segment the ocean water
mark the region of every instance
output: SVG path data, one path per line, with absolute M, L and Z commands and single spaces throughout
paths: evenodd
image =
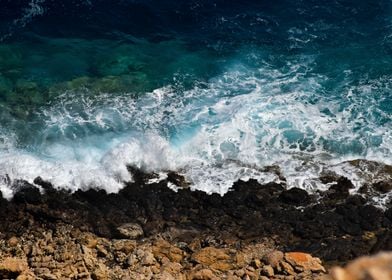
M 308 0 L 296 1 L 218 1 L 88 0 L 57 1 L 53 0 L 0 0 L 0 189 L 5 197 L 12 197 L 16 180 L 33 181 L 38 175 L 58 188 L 77 189 L 102 188 L 110 192 L 117 192 L 132 176 L 127 170 L 128 164 L 156 174 L 161 180 L 168 171 L 175 171 L 185 176 L 193 189 L 225 194 L 236 180 L 254 178 L 262 183 L 273 181 L 286 182 L 288 187 L 300 187 L 310 191 L 322 190 L 328 187 L 319 180 L 321 174 L 332 172 L 349 177 L 358 188 L 371 180 L 377 180 L 363 164 L 359 167 L 349 160 L 362 159 L 392 165 L 392 3 L 388 1 L 365 1 L 335 0 L 324 2 Z M 373 199 L 382 204 L 390 201 L 390 193 Z

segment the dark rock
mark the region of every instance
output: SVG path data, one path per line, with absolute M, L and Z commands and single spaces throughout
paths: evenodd
M 35 184 L 42 187 L 44 189 L 48 191 L 49 190 L 53 190 L 53 185 L 49 182 L 45 181 L 40 177 L 38 177 L 34 179 L 34 184 Z
M 382 193 L 387 193 L 391 191 L 392 191 L 392 182 L 390 181 L 381 181 L 373 184 L 373 188 Z
M 19 203 L 39 204 L 42 200 L 42 198 L 39 189 L 33 185 L 29 184 L 28 182 L 22 181 L 16 181 L 13 186 L 16 192 L 15 193 L 13 199 L 14 202 Z
M 117 229 L 125 224 L 138 224 L 142 226 L 145 238 L 154 235 L 165 235 L 184 242 L 190 242 L 193 236 L 215 236 L 214 240 L 209 239 L 201 242 L 202 246 L 221 245 L 223 235 L 225 240 L 233 240 L 242 244 L 250 244 L 254 241 L 273 237 L 275 243 L 283 247 L 308 252 L 328 260 L 347 260 L 361 254 L 388 249 L 391 244 L 389 227 L 392 218 L 391 209 L 383 213 L 380 209 L 367 205 L 367 200 L 360 196 L 349 196 L 348 191 L 352 185 L 347 179 L 339 179 L 334 188 L 324 193 L 320 192 L 320 198 L 316 203 L 315 196 L 297 188 L 286 190 L 284 185 L 273 183 L 262 185 L 255 180 L 235 182 L 231 191 L 222 197 L 218 194 L 208 195 L 202 192 L 188 189 L 179 189 L 176 193 L 167 187 L 167 181 L 148 185 L 143 182 L 152 176 L 144 173 L 138 169 L 130 167 L 136 183 L 128 183 L 118 194 L 108 194 L 102 190 L 78 191 L 72 194 L 63 190 L 52 189 L 49 184 L 38 178 L 34 182 L 45 189 L 45 193 L 41 195 L 36 187 L 23 181 L 18 182 L 14 187 L 16 194 L 12 201 L 0 200 L 0 232 L 4 233 L 6 239 L 21 234 L 31 228 L 40 225 L 46 228 L 55 228 L 58 223 L 71 224 L 75 229 L 92 231 L 101 236 L 111 238 L 126 237 Z M 377 244 L 361 238 L 368 231 L 377 232 Z M 180 183 L 182 178 L 173 175 L 170 181 Z
M 282 192 L 280 196 L 279 195 L 280 200 L 286 203 L 291 204 L 297 205 L 307 203 L 305 202 L 309 202 L 310 198 L 308 193 L 304 190 L 297 188 L 293 188 Z
M 328 197 L 332 199 L 344 199 L 348 197 L 349 195 L 349 190 L 353 188 L 354 188 L 354 186 L 350 180 L 345 177 L 339 177 L 336 184 L 332 185 L 329 189 L 327 193 Z
M 381 222 L 383 218 L 383 214 L 381 210 L 371 205 L 365 205 L 359 209 L 359 213 L 362 219 L 361 220 L 361 227 L 365 230 L 375 230 L 382 224 Z
M 174 172 L 169 172 L 167 175 L 167 181 L 171 183 L 178 187 L 187 187 L 191 184 L 185 180 L 185 177 Z
M 346 233 L 350 234 L 351 235 L 360 235 L 362 231 L 361 232 L 361 228 L 359 224 L 353 223 L 347 220 L 343 220 L 339 222 L 339 226 L 341 230 L 342 230 Z

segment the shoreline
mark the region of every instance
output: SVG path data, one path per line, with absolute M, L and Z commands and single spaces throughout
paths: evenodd
M 260 276 L 265 264 L 261 261 L 271 252 L 302 252 L 321 259 L 326 268 L 344 264 L 358 257 L 392 249 L 392 207 L 384 211 L 369 204 L 361 195 L 350 195 L 349 191 L 354 185 L 345 177 L 323 179 L 337 182 L 326 191 L 310 194 L 298 188 L 287 189 L 276 183 L 261 185 L 255 180 L 235 182 L 231 191 L 223 196 L 183 188 L 175 192 L 166 185 L 170 182 L 181 186 L 182 176 L 173 173 L 167 180 L 147 185 L 148 175 L 133 169 L 135 182 L 129 184 L 117 194 L 108 194 L 102 190 L 77 191 L 72 194 L 63 190 L 56 190 L 48 183 L 37 178 L 34 183 L 43 187 L 43 193 L 36 187 L 20 180 L 17 185 L 18 190 L 11 201 L 0 199 L 0 235 L 3 240 L 0 259 L 19 257 L 25 260 L 30 272 L 37 277 L 44 279 L 67 279 L 63 265 L 73 265 L 73 259 L 56 258 L 56 249 L 48 249 L 58 246 L 69 246 L 76 259 L 85 257 L 87 251 L 93 263 L 97 263 L 110 279 L 129 279 L 143 275 L 149 279 L 171 279 L 156 277 L 162 276 L 165 258 L 173 250 L 180 255 L 170 260 L 170 266 L 176 266 L 174 279 L 194 279 L 202 269 L 209 269 L 217 279 L 252 269 Z M 315 272 L 295 270 L 289 273 L 287 267 L 280 272 L 275 269 L 275 279 L 314 279 L 324 274 L 319 270 Z M 84 261 L 85 273 L 77 279 L 106 279 L 93 277 L 96 265 L 87 266 Z M 150 257 L 152 264 L 143 265 L 143 260 Z M 129 260 L 133 256 L 135 264 Z M 217 268 L 213 263 L 221 263 Z M 291 276 L 298 278 L 281 278 Z M 123 275 L 118 278 L 112 275 Z

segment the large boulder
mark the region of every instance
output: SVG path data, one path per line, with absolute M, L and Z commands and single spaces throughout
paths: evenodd
M 381 253 L 377 255 L 370 257 L 362 257 L 348 264 L 345 268 L 339 267 L 334 267 L 331 271 L 331 275 L 334 280 L 388 280 L 392 279 L 392 252 L 387 253 Z

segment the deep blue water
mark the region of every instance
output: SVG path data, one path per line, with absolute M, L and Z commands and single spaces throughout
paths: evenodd
M 132 180 L 125 167 L 130 164 L 163 175 L 168 169 L 183 173 L 196 189 L 224 194 L 235 180 L 253 177 L 262 182 L 280 179 L 268 166 L 280 169 L 289 186 L 317 189 L 324 187 L 318 179 L 320 174 L 329 170 L 348 176 L 360 185 L 365 179 L 346 160 L 367 159 L 391 165 L 392 147 L 392 1 L 249 1 L 145 1 L 73 0 L 67 1 L 45 0 L 0 0 L 0 179 L 0 189 L 6 195 L 12 195 L 12 181 L 18 179 L 33 181 L 38 175 L 58 186 L 74 189 L 96 187 L 116 192 L 126 180 Z

